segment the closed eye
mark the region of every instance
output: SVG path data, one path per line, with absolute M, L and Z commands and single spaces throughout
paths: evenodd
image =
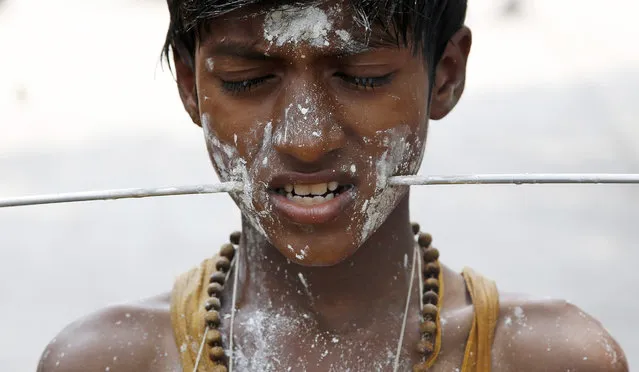
M 335 76 L 341 79 L 345 82 L 357 88 L 366 90 L 375 88 L 392 82 L 393 72 L 382 76 L 370 77 L 365 77 L 349 75 L 344 73 L 336 73 Z M 222 80 L 222 88 L 229 93 L 236 94 L 246 92 L 275 77 L 275 75 L 267 75 L 261 77 L 250 79 L 236 81 Z
M 345 82 L 354 86 L 360 89 L 373 89 L 377 87 L 382 86 L 391 82 L 392 81 L 393 73 L 390 73 L 382 76 L 372 77 L 365 77 L 348 75 L 343 73 L 336 73 L 335 76 L 340 78 Z
M 257 78 L 238 81 L 228 81 L 222 80 L 222 88 L 228 92 L 235 94 L 249 91 L 259 85 L 275 77 L 274 75 L 269 75 L 260 77 Z

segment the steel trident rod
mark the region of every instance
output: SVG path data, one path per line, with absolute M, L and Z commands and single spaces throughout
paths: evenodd
M 388 179 L 388 184 L 396 186 L 438 185 L 449 185 L 506 184 L 516 185 L 531 184 L 639 184 L 639 174 L 581 174 L 577 173 L 559 174 L 545 173 L 541 174 L 488 174 L 466 175 L 421 176 L 393 176 Z M 89 201 L 155 197 L 164 196 L 242 192 L 244 185 L 240 182 L 222 182 L 224 183 L 154 188 L 137 188 L 93 191 L 27 196 L 0 199 L 0 208 L 21 206 Z
M 48 204 L 78 202 L 102 200 L 111 200 L 133 198 L 141 198 L 165 196 L 180 195 L 210 194 L 214 193 L 237 192 L 242 190 L 242 183 L 238 182 L 224 182 L 224 183 L 188 186 L 181 186 L 154 188 L 134 188 L 80 192 L 26 196 L 0 199 L 0 208 L 7 207 Z

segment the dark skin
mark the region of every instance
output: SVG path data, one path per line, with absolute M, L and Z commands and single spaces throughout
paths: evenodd
M 179 92 L 192 121 L 203 127 L 214 166 L 223 180 L 235 180 L 233 159 L 242 159 L 245 167 L 240 179 L 253 185 L 249 198 L 233 195 L 243 213 L 238 299 L 235 326 L 236 344 L 246 355 L 277 366 L 276 370 L 310 371 L 351 370 L 391 370 L 406 301 L 415 241 L 409 226 L 408 189 L 380 187 L 380 178 L 390 175 L 379 171 L 379 164 L 388 165 L 392 174 L 415 174 L 423 153 L 429 119 L 442 119 L 452 110 L 462 95 L 471 40 L 471 32 L 464 26 L 451 39 L 437 67 L 430 100 L 428 67 L 419 53 L 380 41 L 372 49 L 340 44 L 337 34 L 327 33 L 328 44 L 315 45 L 312 39 L 278 44 L 264 38 L 264 12 L 252 17 L 256 9 L 244 9 L 212 23 L 210 32 L 198 43 L 194 68 L 175 58 Z M 623 351 L 599 323 L 573 305 L 557 300 L 542 300 L 502 293 L 500 315 L 492 354 L 494 371 L 628 371 Z M 173 337 L 169 313 L 170 293 L 138 303 L 106 309 L 69 326 L 48 347 L 41 360 L 38 371 L 172 371 L 181 371 L 178 348 Z M 282 172 L 295 175 L 321 172 L 353 187 L 338 215 L 324 222 L 320 213 L 289 216 L 273 202 L 274 182 Z M 473 309 L 461 275 L 444 268 L 443 345 L 433 371 L 451 371 L 461 367 L 466 339 L 471 325 Z M 402 353 L 402 371 L 421 360 L 414 347 L 419 337 L 419 295 L 414 285 Z M 384 156 L 400 133 L 406 150 L 398 154 L 396 162 L 383 163 Z M 355 40 L 358 33 L 349 16 L 335 16 L 333 29 L 352 30 Z M 229 82 L 260 81 L 247 90 L 229 92 Z M 223 313 L 229 314 L 231 281 L 225 288 Z M 355 78 L 388 76 L 392 78 L 376 80 L 374 88 Z M 220 330 L 227 334 L 229 323 L 224 322 Z M 257 318 L 276 327 L 262 327 Z M 259 338 L 269 341 L 266 348 L 261 347 Z M 331 0 L 322 10 L 340 3 Z M 372 204 L 377 219 L 367 212 Z M 226 47 L 235 43 L 249 48 Z

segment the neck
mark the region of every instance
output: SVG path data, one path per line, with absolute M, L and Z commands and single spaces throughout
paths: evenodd
M 290 262 L 244 219 L 243 224 L 243 240 L 240 257 L 240 290 L 238 300 L 238 307 L 266 309 L 304 315 L 313 318 L 321 329 L 338 334 L 347 334 L 365 329 L 374 329 L 383 322 L 387 327 L 396 322 L 401 322 L 401 315 L 404 310 L 413 255 L 414 239 L 410 226 L 408 208 L 408 195 L 406 195 L 382 225 L 358 250 L 353 256 L 341 263 L 330 267 L 305 267 Z

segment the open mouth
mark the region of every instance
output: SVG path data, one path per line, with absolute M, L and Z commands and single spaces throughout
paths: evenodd
M 293 222 L 301 224 L 320 224 L 329 222 L 339 217 L 342 212 L 354 200 L 355 186 L 349 183 L 342 183 L 335 181 L 311 184 L 308 180 L 301 180 L 296 182 L 291 179 L 270 189 L 274 210 L 280 213 L 287 219 Z
M 294 203 L 302 205 L 315 205 L 324 203 L 332 200 L 336 198 L 340 195 L 352 189 L 354 185 L 346 184 L 339 184 L 338 182 L 332 181 L 332 182 L 313 184 L 287 184 L 283 187 L 275 188 L 273 192 L 286 198 Z

